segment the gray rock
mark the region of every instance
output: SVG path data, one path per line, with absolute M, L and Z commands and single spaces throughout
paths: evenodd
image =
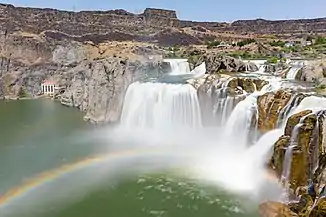
M 52 61 L 57 64 L 65 65 L 69 65 L 73 64 L 77 62 L 81 62 L 82 60 L 86 59 L 87 55 L 85 51 L 78 46 L 74 46 L 71 44 L 67 44 L 67 46 L 63 46 L 61 45 L 57 46 L 53 53 Z

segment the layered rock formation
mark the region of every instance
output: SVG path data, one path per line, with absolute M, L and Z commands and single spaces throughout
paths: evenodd
M 76 107 L 85 112 L 87 120 L 98 122 L 116 121 L 119 119 L 120 111 L 125 90 L 131 82 L 142 77 L 142 72 L 148 70 L 159 70 L 158 65 L 162 57 L 160 51 L 146 44 L 135 44 L 107 43 L 96 45 L 78 43 L 80 42 L 55 40 L 45 37 L 41 37 L 37 35 L 19 33 L 15 32 L 1 37 L 0 58 L 0 97 L 14 98 L 24 96 L 35 97 L 41 94 L 41 84 L 46 80 L 51 80 L 56 83 L 60 87 L 60 91 L 57 95 L 63 104 Z M 147 58 L 149 56 L 156 57 L 151 59 Z
M 325 111 L 313 112 L 310 110 L 306 110 L 291 116 L 288 120 L 285 128 L 284 133 L 274 145 L 274 153 L 272 159 L 272 166 L 288 190 L 289 198 L 296 199 L 298 202 L 291 202 L 288 206 L 297 216 L 321 216 L 325 215 L 325 192 L 321 191 L 326 182 L 324 178 L 326 173 L 325 166 L 326 166 L 325 149 L 325 134 L 324 130 L 325 124 Z M 308 191 L 307 185 L 311 182 L 313 182 L 315 186 L 316 196 L 311 195 L 311 190 Z
M 67 39 L 81 42 L 92 41 L 95 43 L 100 43 L 106 41 L 128 41 L 132 40 L 139 41 L 156 42 L 160 44 L 171 45 L 180 45 L 199 44 L 204 42 L 221 36 L 214 33 L 231 33 L 240 35 L 249 33 L 258 34 L 278 34 L 282 35 L 296 34 L 300 35 L 313 32 L 326 33 L 326 18 L 301 20 L 268 21 L 260 19 L 256 20 L 238 21 L 232 23 L 202 22 L 183 21 L 178 19 L 175 11 L 159 9 L 148 8 L 141 14 L 135 14 L 122 10 L 96 11 L 87 11 L 75 12 L 50 9 L 24 8 L 6 4 L 0 4 L 0 33 L 4 35 L 10 34 L 14 32 L 21 32 L 39 35 L 40 34 L 48 37 L 62 40 Z

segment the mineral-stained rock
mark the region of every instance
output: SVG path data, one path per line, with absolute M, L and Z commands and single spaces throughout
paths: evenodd
M 298 201 L 290 202 L 288 205 L 289 209 L 295 213 L 300 214 L 300 216 L 307 216 L 309 212 L 310 207 L 312 206 L 314 202 L 312 198 L 307 192 L 307 190 L 303 192 L 301 192 L 297 195 L 298 199 Z
M 275 144 L 274 147 L 274 153 L 272 157 L 272 164 L 279 178 L 280 176 L 281 178 L 283 167 L 283 163 L 285 155 L 286 150 L 290 142 L 290 136 L 283 136 L 285 135 L 281 136 Z
M 259 205 L 259 212 L 260 216 L 265 217 L 297 217 L 300 216 L 290 210 L 288 206 L 285 204 L 277 202 L 266 202 Z
M 321 197 L 323 198 L 318 199 L 316 203 L 313 207 L 308 216 L 311 217 L 321 217 L 326 216 L 326 199 L 325 197 Z
M 317 116 L 309 110 L 303 111 L 290 117 L 287 122 L 285 133 L 276 143 L 274 147 L 274 153 L 272 159 L 273 164 L 278 175 L 281 176 L 284 166 L 285 153 L 289 145 L 297 145 L 293 150 L 289 180 L 291 189 L 297 189 L 297 187 L 304 186 L 308 184 L 308 180 L 312 177 L 313 169 L 314 169 L 312 165 L 315 164 L 316 159 L 314 159 L 312 152 L 314 150 L 319 150 L 321 143 L 316 141 L 312 139 L 317 125 Z M 321 153 L 317 153 L 318 156 Z
M 271 92 L 272 93 L 267 93 L 258 97 L 258 110 L 259 114 L 258 123 L 258 128 L 262 134 L 263 133 L 264 133 L 271 130 L 276 128 L 277 123 L 280 112 L 287 104 L 289 101 L 291 97 L 291 93 L 283 90 L 280 90 L 275 93 Z

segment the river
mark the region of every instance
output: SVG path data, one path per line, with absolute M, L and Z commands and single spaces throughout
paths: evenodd
M 82 188 L 82 194 L 75 198 L 64 194 L 77 194 L 65 190 L 65 184 L 69 181 L 59 180 L 55 183 L 46 183 L 40 178 L 39 182 L 34 183 L 33 191 L 28 186 L 22 187 L 25 183 L 37 175 L 86 158 L 103 152 L 107 144 L 96 142 L 86 139 L 84 135 L 97 130 L 95 127 L 83 121 L 81 112 L 76 109 L 65 107 L 51 100 L 25 100 L 5 102 L 0 100 L 0 194 L 5 195 L 13 189 L 21 189 L 0 200 L 0 217 L 103 217 L 111 216 L 122 217 L 126 216 L 143 217 L 149 216 L 172 217 L 232 216 L 236 217 L 245 216 L 252 217 L 257 216 L 255 204 L 245 203 L 237 197 L 231 196 L 215 188 L 208 188 L 200 187 L 193 183 L 174 178 L 166 174 L 135 176 L 120 180 L 120 182 L 104 180 L 95 188 Z M 75 173 L 66 176 L 75 176 L 75 185 L 92 180 L 92 176 L 81 178 Z M 45 189 L 37 196 L 33 195 L 42 181 Z M 47 199 L 59 195 L 61 202 L 48 202 Z M 95 168 L 93 172 L 95 177 L 99 171 Z

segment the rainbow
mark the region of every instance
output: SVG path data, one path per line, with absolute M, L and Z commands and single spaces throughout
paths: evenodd
M 109 153 L 109 154 L 96 155 L 71 164 L 65 165 L 56 169 L 44 172 L 16 187 L 12 189 L 2 196 L 0 198 L 0 209 L 7 205 L 11 204 L 14 200 L 19 198 L 29 193 L 39 187 L 48 182 L 56 179 L 68 173 L 81 169 L 85 168 L 87 166 L 95 165 L 99 163 L 102 163 L 109 159 L 114 160 L 115 158 L 132 156 L 136 154 L 145 153 L 150 153 L 151 149 L 133 149 L 131 150 L 127 150 Z M 267 170 L 265 177 L 271 181 L 278 182 L 278 178 L 274 174 Z
M 56 169 L 44 172 L 16 187 L 12 189 L 0 197 L 0 208 L 10 204 L 15 200 L 34 190 L 40 186 L 48 182 L 56 179 L 60 177 L 65 174 L 81 169 L 87 166 L 96 165 L 96 164 L 105 162 L 105 160 L 110 159 L 121 157 L 125 157 L 129 155 L 133 155 L 147 150 L 129 150 L 125 151 L 114 152 L 109 154 L 96 155 L 71 164 L 65 165 Z

